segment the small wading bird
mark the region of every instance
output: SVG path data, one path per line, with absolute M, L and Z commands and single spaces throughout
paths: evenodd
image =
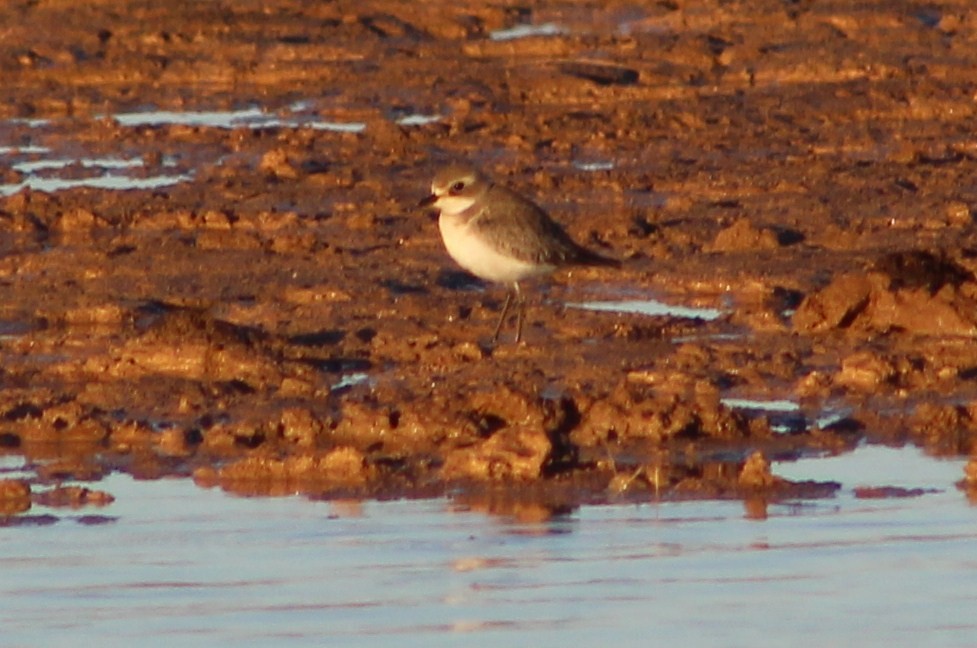
M 602 256 L 579 245 L 536 204 L 506 187 L 496 184 L 472 166 L 463 164 L 453 164 L 443 169 L 433 178 L 431 195 L 421 201 L 419 206 L 436 208 L 439 212 L 439 227 L 447 252 L 460 266 L 481 279 L 510 286 L 492 341 L 497 340 L 514 296 L 516 300 L 517 316 L 516 343 L 521 340 L 525 305 L 518 281 L 551 273 L 557 269 L 570 266 L 599 266 L 620 267 L 620 261 Z

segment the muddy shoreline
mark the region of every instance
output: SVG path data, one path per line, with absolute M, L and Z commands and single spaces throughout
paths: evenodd
M 697 497 L 780 499 L 831 495 L 833 484 L 787 482 L 770 472 L 769 461 L 849 450 L 860 443 L 917 444 L 936 456 L 970 456 L 977 431 L 977 207 L 976 22 L 967 2 L 818 2 L 661 3 L 641 10 L 624 4 L 399 3 L 378 1 L 353 3 L 234 3 L 233 7 L 168 3 L 21 3 L 0 41 L 0 450 L 24 457 L 36 477 L 0 488 L 16 511 L 68 479 L 90 482 L 115 469 L 143 478 L 182 475 L 241 494 L 304 493 L 314 497 L 435 496 L 547 502 L 555 508 L 589 502 Z M 489 340 L 505 291 L 463 274 L 443 251 L 434 220 L 415 207 L 440 164 L 466 159 L 545 206 L 577 240 L 624 261 L 622 270 L 576 270 L 533 284 L 523 344 Z M 96 504 L 99 497 L 72 491 L 64 500 Z

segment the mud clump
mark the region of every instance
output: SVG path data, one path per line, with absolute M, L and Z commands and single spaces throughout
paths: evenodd
M 958 487 L 965 491 L 970 502 L 977 502 L 977 456 L 970 459 L 966 465 L 964 471 L 964 476 L 962 480 L 957 483 Z
M 0 480 L 0 515 L 7 516 L 24 512 L 30 509 L 31 505 L 31 491 L 30 484 L 24 480 L 10 479 Z
M 449 481 L 468 479 L 516 482 L 525 482 L 539 479 L 543 474 L 543 468 L 550 455 L 552 445 L 542 429 L 501 430 L 483 442 L 472 448 L 457 449 L 448 454 L 441 470 L 442 477 Z
M 216 474 L 216 482 L 228 491 L 246 494 L 264 494 L 315 491 L 324 492 L 336 490 L 348 491 L 366 485 L 372 477 L 373 468 L 368 464 L 365 455 L 354 448 L 341 447 L 320 455 L 293 455 L 281 459 L 270 457 L 250 457 L 238 460 L 219 469 Z M 213 478 L 204 471 L 197 475 L 198 482 Z
M 836 278 L 825 288 L 807 297 L 799 306 L 793 318 L 795 329 L 812 333 L 841 328 L 854 334 L 868 335 L 893 331 L 910 332 L 917 335 L 977 336 L 977 282 L 972 273 L 952 261 L 924 251 L 913 251 L 909 253 L 893 253 L 882 258 L 866 272 L 846 273 Z
M 728 252 L 752 250 L 766 250 L 779 248 L 781 244 L 781 239 L 773 229 L 757 227 L 746 219 L 739 219 L 732 225 L 718 233 L 712 243 L 704 248 L 707 252 Z

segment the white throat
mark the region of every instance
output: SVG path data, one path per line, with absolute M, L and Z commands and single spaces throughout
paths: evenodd
M 455 216 L 467 210 L 476 202 L 474 198 L 470 197 L 445 195 L 438 198 L 434 205 L 443 214 L 450 216 Z

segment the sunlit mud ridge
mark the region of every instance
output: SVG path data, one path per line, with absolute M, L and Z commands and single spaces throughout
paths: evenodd
M 29 474 L 0 483 L 0 499 L 19 512 L 39 497 L 91 505 L 112 495 L 55 491 L 65 480 L 89 482 L 117 469 L 144 478 L 178 474 L 240 493 L 351 497 L 454 496 L 544 501 L 556 508 L 577 503 L 699 497 L 774 500 L 831 495 L 836 484 L 781 479 L 770 462 L 845 452 L 863 443 L 916 444 L 937 456 L 971 455 L 977 426 L 977 259 L 974 71 L 977 27 L 969 2 L 943 2 L 923 11 L 910 2 L 790 3 L 772 1 L 633 6 L 543 2 L 530 9 L 469 3 L 236 3 L 230 8 L 153 3 L 27 4 L 12 13 L 0 45 L 0 450 L 24 458 Z M 461 273 L 443 250 L 436 223 L 415 207 L 436 168 L 449 160 L 468 160 L 542 204 L 578 242 L 624 261 L 622 270 L 576 269 L 533 284 L 523 344 L 490 341 L 505 291 Z

